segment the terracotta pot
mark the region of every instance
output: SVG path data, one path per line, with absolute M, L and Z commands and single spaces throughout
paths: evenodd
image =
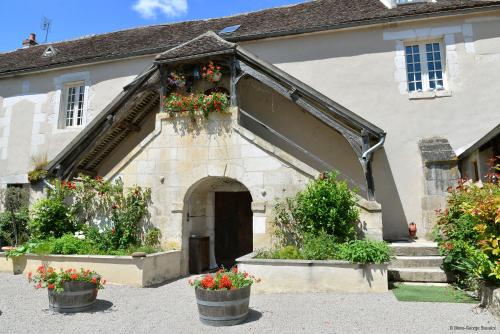
M 415 223 L 410 223 L 409 226 L 409 234 L 411 238 L 415 237 L 417 232 L 417 228 Z

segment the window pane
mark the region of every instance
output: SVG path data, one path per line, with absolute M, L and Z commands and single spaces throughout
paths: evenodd
M 426 44 L 426 52 L 432 52 L 432 45 L 430 44 Z
M 442 79 L 442 72 L 441 71 L 437 71 L 436 74 L 436 75 L 438 79 Z
M 435 64 L 435 68 L 438 70 L 441 70 L 441 62 L 436 62 Z
M 434 88 L 432 89 L 436 88 L 435 81 L 430 81 L 429 84 L 430 88 Z
M 419 50 L 419 45 L 414 45 L 412 46 L 408 46 L 405 48 L 406 54 L 406 63 L 407 75 L 408 89 L 410 92 L 418 89 L 419 82 L 421 84 L 421 70 Z
M 417 90 L 422 90 L 422 82 L 417 82 L 416 85 Z
M 73 126 L 74 111 L 75 105 L 75 100 L 76 88 L 74 87 L 69 87 L 67 92 L 67 96 L 66 117 L 66 126 Z
M 434 52 L 435 51 L 439 51 L 440 49 L 439 43 L 433 43 Z
M 427 61 L 433 61 L 433 54 L 431 53 L 427 53 Z
M 434 55 L 434 59 L 436 60 L 440 60 L 441 58 L 440 53 L 439 52 L 435 52 Z
M 83 123 L 83 114 L 84 96 L 84 86 L 80 86 L 79 88 L 78 105 L 78 110 L 76 122 L 76 125 L 82 125 Z
M 436 72 L 433 71 L 429 72 L 429 79 L 435 79 L 435 73 Z

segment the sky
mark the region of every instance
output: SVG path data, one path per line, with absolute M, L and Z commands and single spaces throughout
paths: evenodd
M 48 34 L 47 42 L 54 42 L 81 37 L 87 35 L 102 33 L 141 26 L 197 19 L 220 17 L 262 9 L 296 3 L 304 2 L 306 0 L 0 0 L 0 52 L 6 52 L 22 47 L 22 40 L 27 39 L 30 33 L 36 33 L 38 42 L 45 42 L 45 33 L 41 28 L 42 17 L 46 17 L 52 20 L 51 28 Z

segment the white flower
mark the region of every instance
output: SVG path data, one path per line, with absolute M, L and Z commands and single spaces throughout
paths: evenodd
M 78 231 L 74 233 L 75 237 L 81 240 L 84 240 L 85 238 L 84 232 L 82 231 Z

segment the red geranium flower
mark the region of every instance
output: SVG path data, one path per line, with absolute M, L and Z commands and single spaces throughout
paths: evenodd
M 219 288 L 223 288 L 230 289 L 232 285 L 232 282 L 227 275 L 224 275 L 221 279 L 219 283 Z
M 74 273 L 75 274 L 71 274 L 70 277 L 72 280 L 77 280 L 79 276 L 78 274 Z
M 213 279 L 212 275 L 206 275 L 201 282 L 202 287 L 206 289 L 209 289 L 214 287 L 215 283 L 214 278 Z
M 49 289 L 54 289 L 55 287 L 55 285 L 53 284 L 48 284 L 47 287 Z

